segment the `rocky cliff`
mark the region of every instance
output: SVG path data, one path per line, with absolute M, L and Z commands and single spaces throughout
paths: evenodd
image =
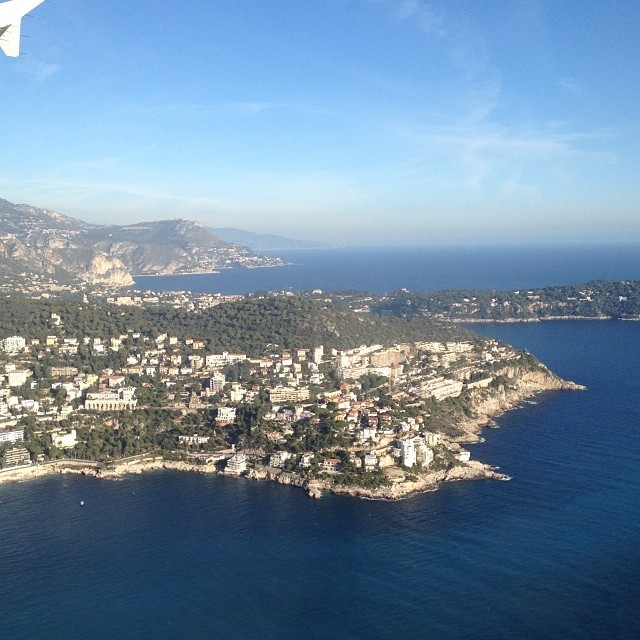
M 465 434 L 461 441 L 477 441 L 479 430 L 497 416 L 513 408 L 523 401 L 545 391 L 578 391 L 587 390 L 584 386 L 562 379 L 550 371 L 540 363 L 537 368 L 527 368 L 516 366 L 508 366 L 496 372 L 497 379 L 502 381 L 497 386 L 484 389 L 475 389 L 469 393 L 469 404 L 474 416 L 461 421 Z
M 406 475 L 390 476 L 391 480 L 388 485 L 374 488 L 342 485 L 329 478 L 308 480 L 299 475 L 268 467 L 258 466 L 249 471 L 249 477 L 303 488 L 311 497 L 318 498 L 326 492 L 372 499 L 393 500 L 402 499 L 419 492 L 435 490 L 441 482 L 482 479 L 509 480 L 508 476 L 499 472 L 493 467 L 476 460 L 471 460 L 465 463 L 459 463 L 436 470 L 431 469 Z M 463 434 L 457 442 L 478 442 L 480 430 L 494 418 L 517 406 L 523 401 L 545 391 L 572 391 L 585 390 L 584 386 L 564 380 L 551 372 L 541 363 L 531 366 L 511 365 L 496 371 L 496 378 L 501 381 L 495 386 L 471 391 L 465 400 L 473 417 L 459 417 L 459 426 Z M 460 448 L 457 443 L 449 443 L 451 449 Z

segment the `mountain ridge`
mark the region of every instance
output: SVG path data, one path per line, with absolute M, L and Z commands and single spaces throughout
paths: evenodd
M 254 251 L 272 251 L 294 249 L 323 248 L 327 246 L 322 243 L 312 241 L 293 239 L 275 234 L 265 233 L 256 233 L 232 227 L 205 227 L 210 231 L 223 240 L 232 243 L 247 247 Z
M 224 241 L 196 221 L 181 218 L 121 225 L 103 225 L 88 223 L 50 210 L 0 199 L 0 272 L 11 273 L 30 272 L 47 275 L 62 280 L 78 280 L 93 285 L 127 286 L 133 283 L 133 275 L 168 275 L 213 272 L 226 268 L 272 266 L 283 264 L 280 259 L 261 256 L 245 247 Z

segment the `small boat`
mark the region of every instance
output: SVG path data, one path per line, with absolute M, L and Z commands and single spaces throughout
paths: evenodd
M 80 502 L 80 506 L 84 506 L 85 502 L 84 504 L 84 501 L 81 500 Z

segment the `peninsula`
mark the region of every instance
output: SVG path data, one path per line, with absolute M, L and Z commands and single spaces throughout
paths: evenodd
M 316 498 L 325 491 L 392 500 L 435 488 L 440 481 L 482 478 L 507 479 L 491 467 L 471 459 L 463 444 L 479 440 L 479 431 L 496 416 L 541 391 L 582 388 L 558 378 L 530 354 L 474 334 L 457 325 L 418 315 L 410 319 L 357 312 L 326 297 L 285 294 L 268 294 L 191 300 L 191 304 L 169 305 L 148 293 L 142 302 L 123 295 L 111 303 L 67 292 L 0 296 L 0 427 L 1 481 L 54 472 L 74 472 L 106 477 L 160 467 L 255 478 L 300 486 Z
M 470 323 L 477 322 L 533 322 L 545 320 L 586 319 L 603 319 L 640 320 L 640 280 L 598 280 L 587 283 L 505 291 L 469 290 L 455 290 L 432 292 L 417 292 L 401 290 L 387 296 L 353 296 L 349 302 L 355 308 L 365 306 L 372 311 L 410 317 L 421 315 L 446 321 Z

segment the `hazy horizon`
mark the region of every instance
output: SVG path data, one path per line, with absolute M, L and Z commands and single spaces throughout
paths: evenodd
M 613 0 L 605 5 L 589 0 L 573 6 L 548 0 L 424 2 L 420 0 L 231 1 L 178 3 L 114 2 L 97 6 L 73 0 L 41 4 L 23 24 L 23 56 L 17 59 L 0 56 L 0 80 L 5 88 L 0 109 L 5 124 L 0 196 L 99 224 L 188 217 L 211 227 L 230 227 L 331 244 L 382 245 L 483 243 L 640 241 L 640 168 L 639 77 L 638 3 Z

